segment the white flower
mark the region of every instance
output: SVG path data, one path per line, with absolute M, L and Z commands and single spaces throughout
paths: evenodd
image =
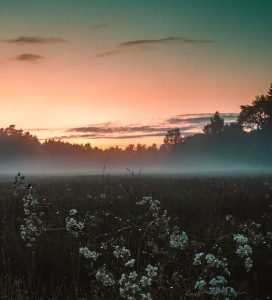
M 182 251 L 185 248 L 188 242 L 188 237 L 187 235 L 183 230 L 180 235 L 175 229 L 174 233 L 171 234 L 170 239 L 170 247 L 173 248 L 180 248 Z
M 90 251 L 87 247 L 82 247 L 79 249 L 79 253 L 85 257 L 87 259 L 91 259 L 95 261 L 99 256 L 100 254 L 94 251 Z
M 195 254 L 193 265 L 201 265 L 202 261 L 202 257 L 204 256 L 204 253 L 199 253 Z
M 216 276 L 216 277 L 210 280 L 209 283 L 210 285 L 214 287 L 219 285 L 223 285 L 228 282 L 227 281 L 223 276 Z
M 252 250 L 251 246 L 250 246 L 246 244 L 247 245 L 241 246 L 240 244 L 237 248 L 236 253 L 241 257 L 243 257 L 248 256 L 252 254 Z
M 76 220 L 73 218 L 67 217 L 66 220 L 66 228 L 69 232 L 70 231 L 72 227 L 76 226 L 77 224 Z
M 248 242 L 248 238 L 240 234 L 234 234 L 233 238 L 238 244 L 243 245 L 247 244 Z
M 207 283 L 203 280 L 199 280 L 201 281 L 197 281 L 195 285 L 195 289 L 199 289 L 199 290 L 204 288 L 204 287 L 206 284 Z
M 147 275 L 152 278 L 157 276 L 157 274 L 158 268 L 155 266 L 153 266 L 149 264 L 146 268 Z
M 84 222 L 80 221 L 79 221 L 77 226 L 78 226 L 79 229 L 83 229 L 85 225 Z
M 75 209 L 71 209 L 69 214 L 71 215 L 71 216 L 76 214 L 77 212 L 77 210 Z
M 247 272 L 249 272 L 252 267 L 253 262 L 251 258 L 249 257 L 247 257 L 245 261 L 245 267 Z
M 218 268 L 221 267 L 225 267 L 227 264 L 214 256 L 215 255 L 208 253 L 210 254 L 207 254 L 205 258 L 208 265 L 214 267 Z
M 152 282 L 152 278 L 146 276 L 142 276 L 141 280 L 140 278 L 140 283 L 142 287 L 150 286 Z
M 122 258 L 129 257 L 130 255 L 130 250 L 125 248 L 125 247 L 120 248 L 118 245 L 116 246 L 115 247 L 113 253 L 113 255 L 117 258 Z
M 128 278 L 131 280 L 136 280 L 136 279 L 138 275 L 135 271 L 131 272 L 130 271 Z
M 103 286 L 112 286 L 116 283 L 115 282 L 113 275 L 104 268 L 98 270 L 95 276 L 97 280 L 101 282 Z
M 141 300 L 152 300 L 151 294 L 149 293 L 145 293 L 147 294 L 140 294 L 141 298 Z
M 126 267 L 133 267 L 136 261 L 135 259 L 130 259 L 132 260 L 127 261 L 125 264 Z

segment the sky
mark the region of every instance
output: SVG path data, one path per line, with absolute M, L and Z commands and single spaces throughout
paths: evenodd
M 86 143 L 103 148 L 115 145 L 123 147 L 130 143 L 160 144 L 167 130 L 179 127 L 183 136 L 200 131 L 215 111 L 221 112 L 227 121 L 235 120 L 241 104 L 248 104 L 258 95 L 266 93 L 272 80 L 272 17 L 272 1 L 268 0 L 155 0 L 46 0 L 0 0 L 0 96 L 1 112 L 0 127 L 6 127 L 11 124 L 37 135 L 40 139 L 55 138 L 77 143 Z

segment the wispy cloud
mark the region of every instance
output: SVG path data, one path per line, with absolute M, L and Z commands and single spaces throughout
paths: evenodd
M 22 45 L 29 44 L 53 44 L 67 42 L 63 39 L 58 37 L 47 37 L 47 38 L 39 36 L 21 36 L 17 38 L 5 40 L 6 43 Z
M 30 53 L 24 53 L 26 54 L 22 54 L 15 57 L 15 60 L 26 62 L 38 62 L 43 59 L 45 58 L 42 56 Z
M 160 125 L 144 125 L 134 126 L 136 125 L 117 126 L 111 123 L 108 125 L 95 126 L 77 127 L 66 130 L 69 132 L 86 133 L 86 132 L 90 133 L 111 134 L 132 133 L 146 133 L 163 132 L 165 133 L 166 131 L 171 129 L 171 126 L 165 127 Z M 185 126 L 180 129 L 185 130 L 193 128 L 192 126 Z
M 110 56 L 123 52 L 119 50 L 111 50 L 113 51 L 109 51 L 98 53 L 96 56 L 96 57 L 101 58 Z
M 96 56 L 99 58 L 110 56 L 117 54 L 122 53 L 131 49 L 132 48 L 136 48 L 142 50 L 152 50 L 157 48 L 155 46 L 171 44 L 206 44 L 213 43 L 216 41 L 205 39 L 197 39 L 182 37 L 177 37 L 170 36 L 166 37 L 157 39 L 145 39 L 131 40 L 123 42 L 118 44 L 111 50 L 99 53 Z
M 152 137 L 162 137 L 161 142 L 167 131 L 175 128 L 179 128 L 183 136 L 193 135 L 194 133 L 203 133 L 203 128 L 209 121 L 209 119 L 214 115 L 211 113 L 203 113 L 201 114 L 180 114 L 155 123 L 155 122 L 148 124 L 124 124 L 120 125 L 119 123 L 108 122 L 70 128 L 56 129 L 55 135 L 50 138 L 65 140 L 87 140 L 104 139 L 113 140 L 138 139 L 140 143 L 142 139 Z M 222 113 L 226 123 L 235 121 L 237 117 L 237 113 Z M 41 131 L 46 132 L 46 129 Z
M 111 24 L 108 22 L 103 22 L 105 23 L 100 23 L 92 25 L 91 28 L 94 29 L 101 29 L 109 26 Z
M 122 48 L 125 47 L 133 47 L 143 45 L 165 44 L 173 43 L 192 44 L 200 44 L 211 43 L 215 42 L 211 40 L 200 39 L 196 39 L 181 37 L 170 37 L 172 36 L 158 39 L 149 39 L 133 40 L 120 43 L 118 46 Z
M 166 120 L 168 124 L 187 123 L 192 124 L 196 124 L 194 125 L 201 123 L 199 124 L 207 123 L 213 115 L 214 114 L 200 114 L 200 115 L 192 117 L 194 115 L 178 115 L 173 117 Z M 226 113 L 221 115 L 224 118 L 225 122 L 232 122 L 236 120 L 238 115 L 235 113 Z
M 151 137 L 161 137 L 165 136 L 165 133 L 163 132 L 159 133 L 154 133 L 138 134 L 128 135 L 130 134 L 120 135 L 104 135 L 94 134 L 74 135 L 69 135 L 55 136 L 54 139 L 61 139 L 59 140 L 66 139 L 111 139 L 109 140 L 115 139 L 119 140 L 120 139 L 133 139 Z

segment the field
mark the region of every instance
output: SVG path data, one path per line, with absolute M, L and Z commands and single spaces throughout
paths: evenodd
M 66 177 L 29 177 L 25 179 L 20 175 L 15 178 L 2 178 L 0 184 L 0 245 L 1 249 L 0 272 L 0 299 L 182 299 L 271 299 L 272 293 L 271 279 L 272 267 L 272 175 L 251 175 L 237 176 L 145 176 L 88 176 Z

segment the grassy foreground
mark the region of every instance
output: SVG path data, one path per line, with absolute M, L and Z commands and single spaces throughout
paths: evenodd
M 272 176 L 175 176 L 142 176 L 130 176 L 29 177 L 25 180 L 18 175 L 14 184 L 13 179 L 0 181 L 0 243 L 1 249 L 0 272 L 0 299 L 207 299 L 268 299 L 272 294 L 271 278 L 272 264 Z

